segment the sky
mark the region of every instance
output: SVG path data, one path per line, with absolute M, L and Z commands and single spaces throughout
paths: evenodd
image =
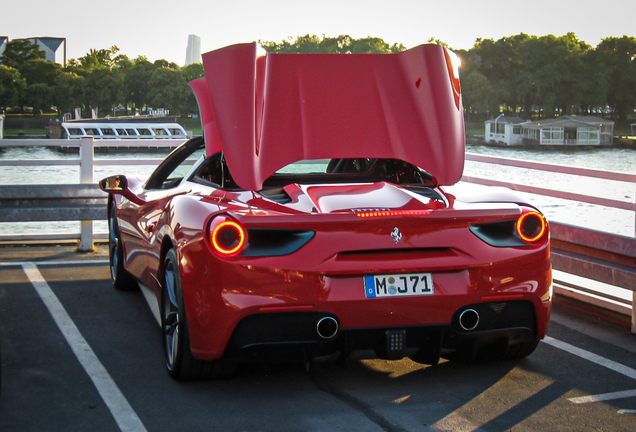
M 581 40 L 595 47 L 604 37 L 636 36 L 636 2 L 632 0 L 606 0 L 594 3 L 556 0 L 535 0 L 528 2 L 457 0 L 322 0 L 318 1 L 288 0 L 133 0 L 122 1 L 68 0 L 59 3 L 46 0 L 4 0 L 0 5 L 0 35 L 12 39 L 49 36 L 67 38 L 67 59 L 82 57 L 92 49 L 102 49 L 117 45 L 119 52 L 133 59 L 143 54 L 151 61 L 162 59 L 184 65 L 188 35 L 193 34 L 201 37 L 201 50 L 205 52 L 233 44 L 256 41 L 280 42 L 308 34 L 331 37 L 346 34 L 356 39 L 369 36 L 383 38 L 388 44 L 401 43 L 408 48 L 427 42 L 431 38 L 439 39 L 454 49 L 470 49 L 477 39 L 497 39 L 522 33 L 537 36 L 551 34 L 560 36 L 572 31 Z

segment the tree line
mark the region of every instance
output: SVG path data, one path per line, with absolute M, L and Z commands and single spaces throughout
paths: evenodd
M 469 116 L 487 117 L 503 112 L 524 117 L 549 117 L 566 114 L 588 114 L 612 116 L 624 121 L 636 106 L 636 38 L 628 36 L 604 38 L 595 48 L 580 40 L 572 32 L 562 36 L 534 36 L 521 34 L 498 39 L 478 39 L 470 50 L 453 50 L 463 62 L 460 71 L 464 107 Z M 0 106 L 29 106 L 39 111 L 55 105 L 59 112 L 71 112 L 78 107 L 85 109 L 98 108 L 101 113 L 109 113 L 119 107 L 127 113 L 149 107 L 169 109 L 172 114 L 181 115 L 197 112 L 196 101 L 187 85 L 190 80 L 203 76 L 203 67 L 199 63 L 183 67 L 165 60 L 150 62 L 143 55 L 133 59 L 118 53 L 118 48 L 92 50 L 80 59 L 71 59 L 66 66 L 44 60 L 44 54 L 32 41 L 15 40 L 7 43 L 0 65 Z M 333 37 L 306 35 L 280 42 L 258 41 L 267 51 L 283 53 L 394 53 L 407 49 L 401 44 L 388 44 L 383 39 L 374 37 L 355 39 L 347 35 Z M 429 43 L 447 44 L 430 38 Z
M 34 113 L 44 112 L 54 105 L 59 113 L 72 112 L 77 108 L 83 109 L 85 116 L 91 109 L 97 109 L 100 114 L 132 114 L 150 108 L 168 108 L 172 114 L 180 115 L 197 112 L 196 100 L 186 83 L 203 75 L 203 66 L 199 63 L 181 67 L 165 60 L 149 61 L 144 55 L 133 59 L 121 54 L 116 46 L 106 49 L 92 49 L 83 57 L 69 60 L 66 66 L 45 60 L 45 54 L 36 44 L 26 40 L 14 40 L 7 43 L 4 53 L 0 58 L 0 107 L 32 107 Z
M 526 118 L 535 117 L 549 117 L 568 114 L 589 114 L 615 117 L 622 121 L 633 114 L 636 106 L 636 38 L 628 36 L 604 38 L 595 48 L 579 40 L 573 32 L 559 37 L 552 35 L 538 37 L 520 34 L 495 40 L 489 39 L 478 39 L 471 50 L 456 51 L 462 62 L 460 73 L 464 106 L 467 112 L 493 113 L 506 112 Z
M 464 107 L 468 116 L 480 118 L 491 117 L 502 112 L 527 118 L 546 117 L 570 114 L 588 114 L 615 117 L 624 121 L 636 106 L 636 38 L 627 36 L 605 38 L 595 48 L 580 40 L 572 32 L 559 37 L 553 35 L 535 36 L 520 34 L 499 39 L 478 39 L 470 50 L 456 50 L 439 40 L 431 38 L 427 42 L 444 45 L 455 52 L 461 60 L 460 75 Z M 345 35 L 334 38 L 305 35 L 292 41 L 262 43 L 263 47 L 269 52 L 393 53 L 406 50 L 402 44 L 390 45 L 378 38 L 353 39 Z

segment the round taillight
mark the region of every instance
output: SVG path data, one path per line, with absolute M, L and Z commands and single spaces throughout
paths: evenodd
M 226 257 L 238 255 L 246 245 L 247 239 L 247 234 L 244 228 L 237 222 L 227 217 L 220 216 L 212 220 L 210 227 L 210 242 L 215 253 Z
M 524 241 L 528 243 L 533 243 L 537 242 L 543 238 L 547 232 L 547 223 L 544 217 L 541 213 L 534 211 L 530 211 L 521 215 L 517 221 L 516 228 L 517 235 Z

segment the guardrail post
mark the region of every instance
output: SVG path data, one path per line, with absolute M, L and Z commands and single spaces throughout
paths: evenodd
M 91 136 L 84 136 L 80 138 L 80 184 L 92 184 L 94 180 L 94 138 Z M 92 220 L 80 221 L 80 238 L 79 251 L 85 252 L 92 251 L 94 247 L 93 224 Z

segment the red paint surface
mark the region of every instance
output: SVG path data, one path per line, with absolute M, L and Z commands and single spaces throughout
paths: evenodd
M 421 167 L 436 176 L 441 184 L 450 185 L 460 180 L 463 171 L 465 143 L 462 109 L 458 83 L 454 88 L 445 48 L 435 45 L 423 45 L 398 54 L 283 54 L 259 53 L 257 43 L 232 46 L 203 54 L 205 78 L 194 83 L 193 87 L 198 98 L 204 131 L 206 135 L 209 155 L 223 149 L 229 166 L 237 183 L 247 190 L 259 190 L 267 177 L 290 163 L 304 159 L 372 157 L 377 158 L 398 158 Z

